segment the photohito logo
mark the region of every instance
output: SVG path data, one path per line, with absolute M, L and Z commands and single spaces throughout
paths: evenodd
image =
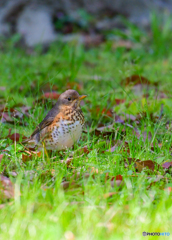
M 142 232 L 142 235 L 145 236 L 170 236 L 170 233 L 168 232 L 160 232 L 162 233 L 158 232 L 144 232 L 146 231 Z

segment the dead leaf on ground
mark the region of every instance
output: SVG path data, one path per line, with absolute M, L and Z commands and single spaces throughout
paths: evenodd
M 5 154 L 0 154 L 0 163 L 2 159 L 4 155 Z
M 48 99 L 57 100 L 59 98 L 60 94 L 57 92 L 53 92 L 55 91 L 51 92 L 46 92 L 39 98 L 42 99 Z
M 84 64 L 86 67 L 95 68 L 97 64 L 96 63 L 88 62 L 90 61 L 85 61 Z
M 88 149 L 88 146 L 85 146 L 81 148 L 76 150 L 77 154 L 81 154 L 79 155 L 85 154 L 89 154 L 92 149 Z
M 140 121 L 138 122 L 144 121 L 149 118 L 151 122 L 155 123 L 159 120 L 159 116 L 155 115 L 153 112 L 149 113 L 149 117 L 146 112 L 141 112 L 138 114 L 137 115 L 136 121 Z
M 131 84 L 134 85 L 142 84 L 147 85 L 151 85 L 158 86 L 158 83 L 156 82 L 151 82 L 146 78 L 142 76 L 137 75 L 133 75 L 131 76 L 126 78 L 122 80 L 122 85 L 123 83 L 126 87 L 127 86 Z
M 91 131 L 91 133 L 93 133 L 97 136 L 102 136 L 104 137 L 109 136 L 113 134 L 115 134 L 115 130 L 113 126 L 115 124 L 111 124 L 109 125 L 101 125 L 101 127 L 98 127 L 98 128 Z
M 8 139 L 8 138 L 12 140 L 14 142 L 19 142 L 21 139 L 21 141 L 26 139 L 27 137 L 21 134 L 17 133 L 15 133 L 11 134 L 11 129 L 9 129 L 9 134 L 4 138 Z
M 157 175 L 155 180 L 154 178 L 153 178 L 153 182 L 151 182 L 149 186 L 148 185 L 147 190 L 150 189 L 151 186 L 153 186 L 162 179 L 164 179 L 164 176 L 160 175 Z M 150 178 L 147 179 L 149 179 L 152 178 L 151 176 Z
M 43 93 L 50 92 L 57 91 L 58 89 L 57 85 L 52 84 L 48 82 L 43 84 L 42 84 L 39 89 L 40 92 L 45 92 Z M 35 83 L 35 86 L 32 87 L 35 89 L 36 85 Z
M 83 88 L 83 84 L 81 81 L 80 83 L 74 82 L 69 82 L 66 84 L 66 88 L 64 89 L 76 89 L 77 91 L 81 91 Z
M 100 136 L 104 137 L 111 136 L 113 134 L 115 134 L 115 132 L 111 131 L 101 131 L 97 129 L 95 129 L 94 132 L 95 135 L 99 137 Z
M 146 131 L 142 132 L 137 128 L 133 128 L 133 135 L 136 135 L 137 139 L 143 139 L 144 143 L 147 139 L 150 143 L 151 142 L 153 137 L 152 138 L 152 133 L 149 131 L 150 132 Z M 161 145 L 162 144 L 158 145 L 160 148 Z M 152 147 L 151 149 L 153 150 L 153 146 Z M 153 145 L 153 143 L 151 144 Z
M 64 181 L 61 183 L 61 187 L 65 190 L 69 188 L 73 188 L 81 186 L 75 182 L 77 181 L 72 180 L 74 181 Z
M 129 50 L 133 48 L 134 48 L 135 44 L 132 42 L 128 40 L 120 40 L 115 42 L 114 42 L 112 47 L 113 49 L 120 48 L 127 48 L 125 49 Z
M 172 167 L 172 162 L 166 162 L 162 164 L 162 167 L 166 169 L 169 169 L 167 168 Z
M 86 35 L 82 35 L 82 42 L 85 46 L 87 48 L 93 47 L 97 47 L 98 46 L 104 42 L 104 38 L 103 35 L 99 34 L 95 34 L 89 35 L 91 34 L 84 34 Z
M 89 178 L 90 176 L 94 178 L 95 178 L 94 174 L 93 173 L 85 172 L 79 172 L 74 170 L 72 177 L 71 175 L 69 179 L 71 180 L 72 178 L 72 180 L 85 179 Z
M 142 161 L 138 159 L 132 158 L 128 158 L 127 161 L 125 159 L 125 165 L 127 168 L 128 164 L 129 162 L 129 164 L 134 163 L 134 167 L 139 171 L 137 172 L 140 172 L 146 168 L 147 168 L 152 171 L 154 171 L 155 167 L 155 165 L 158 166 L 159 169 L 160 165 L 156 163 L 151 160 L 148 160 Z
M 2 175 L 0 175 L 0 197 L 1 201 L 3 201 L 9 199 L 14 198 L 14 186 L 10 179 Z
M 125 120 L 120 116 L 116 114 L 115 115 L 114 119 L 115 123 L 121 123 L 121 124 L 125 123 Z
M 19 111 L 13 108 L 10 108 L 10 109 L 6 107 L 2 108 L 1 107 L 0 114 L 0 120 L 2 123 L 6 123 L 15 124 L 15 123 L 22 126 L 25 125 L 26 125 L 28 124 L 21 121 L 26 113 L 23 113 L 21 109 L 21 111 Z
M 102 108 L 99 106 L 97 106 L 93 109 L 89 109 L 89 112 L 91 112 L 93 116 L 99 116 L 104 119 L 105 119 L 113 118 L 113 111 L 110 109 Z
M 118 144 L 115 145 L 110 148 L 111 149 L 106 150 L 106 152 L 111 152 L 111 153 L 115 151 L 118 147 Z
M 45 105 L 50 104 L 53 106 L 56 102 L 58 99 L 60 95 L 61 94 L 55 91 L 51 91 L 53 92 L 45 92 L 43 95 L 33 102 L 33 105 L 37 104 L 41 104 Z
M 116 99 L 118 98 L 114 99 L 113 104 L 118 105 L 119 105 L 125 102 L 127 100 L 123 99 Z
M 116 186 L 120 187 L 118 186 L 122 185 L 123 181 L 123 179 L 122 175 L 117 175 L 116 177 L 112 177 L 110 183 L 112 187 Z
M 34 158 L 41 157 L 42 152 L 41 151 L 39 152 L 30 152 L 26 151 L 24 152 L 28 154 L 24 154 L 23 152 L 22 157 L 22 161 L 25 162 L 26 162 L 33 159 Z
M 116 192 L 111 192 L 104 194 L 104 197 L 105 199 L 113 196 L 114 195 L 119 194 Z
M 69 158 L 66 160 L 60 160 L 61 163 L 65 163 L 68 167 L 69 166 L 73 159 L 74 158 Z

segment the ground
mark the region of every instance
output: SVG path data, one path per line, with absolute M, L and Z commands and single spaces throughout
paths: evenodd
M 160 28 L 156 19 L 152 19 L 152 29 L 147 33 L 129 24 L 127 33 L 117 32 L 113 33 L 117 39 L 108 40 L 96 46 L 85 46 L 72 42 L 67 44 L 56 42 L 47 50 L 40 47 L 33 49 L 25 49 L 18 47 L 18 41 L 16 36 L 1 45 L 0 84 L 1 93 L 0 104 L 1 121 L 0 126 L 0 152 L 1 190 L 0 239 L 68 239 L 142 239 L 142 232 L 157 232 L 170 234 L 172 220 L 171 193 L 172 182 L 171 177 L 171 149 L 172 137 L 171 133 L 172 105 L 172 75 L 171 64 L 172 36 L 168 21 Z M 82 104 L 86 122 L 85 129 L 79 142 L 74 148 L 65 151 L 49 153 L 49 158 L 42 152 L 27 150 L 20 143 L 24 136 L 29 136 L 50 109 L 60 94 L 68 88 L 76 89 L 80 94 L 87 94 L 87 98 Z M 148 239 L 166 239 L 166 237 L 153 236 Z

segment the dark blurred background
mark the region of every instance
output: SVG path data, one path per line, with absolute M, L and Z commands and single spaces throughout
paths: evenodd
M 125 32 L 125 26 L 124 22 L 128 21 L 144 29 L 149 30 L 151 20 L 150 13 L 154 12 L 158 15 L 166 14 L 170 14 L 172 10 L 172 0 L 0 0 L 0 36 L 10 37 L 11 35 L 18 34 L 21 38 L 24 44 L 28 46 L 33 46 L 40 43 L 48 44 L 55 40 L 62 39 L 65 41 L 69 41 L 77 38 L 80 42 L 85 41 L 85 36 L 87 36 L 87 41 L 92 40 L 96 42 L 102 41 L 103 33 L 113 29 L 123 29 Z

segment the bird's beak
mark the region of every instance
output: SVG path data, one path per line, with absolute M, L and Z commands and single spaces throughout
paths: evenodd
M 79 98 L 79 100 L 81 100 L 87 97 L 87 95 L 81 95 Z

